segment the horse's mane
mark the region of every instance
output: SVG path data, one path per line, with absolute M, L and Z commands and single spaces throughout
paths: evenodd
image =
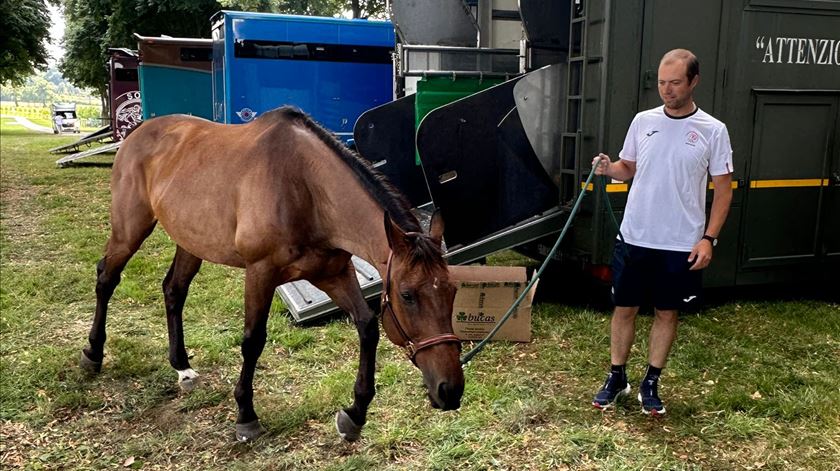
M 411 212 L 410 205 L 406 199 L 387 179 L 383 174 L 372 167 L 370 163 L 348 148 L 332 133 L 313 120 L 308 114 L 293 106 L 285 106 L 263 114 L 261 119 L 265 120 L 275 113 L 280 118 L 293 121 L 302 125 L 312 132 L 338 156 L 351 170 L 363 187 L 388 213 L 393 222 L 397 224 L 403 231 L 422 233 L 422 229 L 415 215 Z M 412 237 L 413 243 L 412 259 L 416 262 L 423 261 L 442 260 L 442 249 L 428 237 Z

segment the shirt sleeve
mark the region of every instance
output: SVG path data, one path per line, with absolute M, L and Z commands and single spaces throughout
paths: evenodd
M 732 154 L 733 153 L 727 128 L 724 123 L 718 130 L 711 143 L 711 153 L 709 165 L 709 173 L 713 176 L 725 175 L 733 172 Z
M 619 153 L 619 157 L 622 159 L 635 162 L 638 154 L 637 141 L 637 132 L 639 117 L 638 113 L 632 121 L 626 135 L 623 147 Z

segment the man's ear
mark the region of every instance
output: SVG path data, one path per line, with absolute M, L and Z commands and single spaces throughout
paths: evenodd
M 436 244 L 440 246 L 442 243 L 442 239 L 444 231 L 444 224 L 441 212 L 436 208 L 431 219 L 429 235 Z
M 403 252 L 408 250 L 408 245 L 404 231 L 392 221 L 387 210 L 384 213 L 384 227 L 389 247 L 394 252 Z

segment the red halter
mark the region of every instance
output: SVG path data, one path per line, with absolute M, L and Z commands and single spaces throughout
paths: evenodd
M 419 351 L 441 343 L 457 343 L 460 349 L 461 341 L 456 335 L 450 333 L 433 335 L 419 341 L 415 342 L 409 337 L 401 325 L 392 307 L 389 294 L 391 285 L 391 264 L 393 257 L 393 251 L 391 251 L 388 257 L 384 290 L 382 294 L 381 305 L 382 312 L 384 317 L 386 311 L 390 313 L 391 319 L 396 327 L 399 334 L 402 338 L 402 345 L 397 345 L 405 348 L 408 358 L 416 365 L 415 357 Z

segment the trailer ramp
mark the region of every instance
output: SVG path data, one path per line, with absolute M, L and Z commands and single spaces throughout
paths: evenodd
M 57 160 L 56 163 L 59 167 L 63 168 L 68 166 L 72 163 L 83 158 L 90 157 L 96 155 L 108 153 L 116 153 L 121 145 L 123 141 L 118 141 L 101 146 L 96 148 L 73 154 L 63 157 Z
M 82 146 L 90 147 L 94 143 L 104 141 L 112 137 L 111 126 L 109 125 L 101 128 L 87 135 L 81 137 L 78 141 L 68 144 L 53 148 L 48 151 L 53 154 L 78 153 Z

